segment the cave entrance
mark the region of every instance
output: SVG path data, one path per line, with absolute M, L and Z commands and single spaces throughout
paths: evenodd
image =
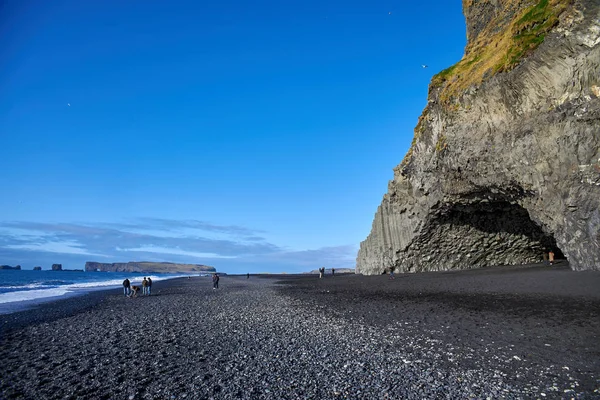
M 444 207 L 432 223 L 435 228 L 429 231 L 424 239 L 429 243 L 432 259 L 442 263 L 449 263 L 450 268 L 472 268 L 496 265 L 512 265 L 537 263 L 547 260 L 548 252 L 552 250 L 556 260 L 565 259 L 564 255 L 553 236 L 544 232 L 542 228 L 531 219 L 527 210 L 519 205 L 504 201 L 481 201 L 465 204 L 449 204 Z

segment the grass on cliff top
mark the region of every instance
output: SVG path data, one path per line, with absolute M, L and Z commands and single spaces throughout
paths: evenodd
M 518 63 L 544 41 L 546 34 L 558 23 L 560 14 L 566 10 L 573 0 L 540 0 L 534 5 L 515 14 L 508 24 L 501 22 L 506 17 L 506 13 L 499 13 L 467 48 L 465 56 L 460 62 L 442 71 L 433 77 L 432 86 L 441 86 L 440 100 L 444 103 L 448 103 L 457 95 L 469 87 L 480 83 L 484 80 L 499 72 L 508 71 L 515 67 Z M 470 0 L 465 0 L 466 7 L 470 4 Z M 504 24 L 505 28 L 495 31 Z M 504 9 L 509 11 L 509 6 Z

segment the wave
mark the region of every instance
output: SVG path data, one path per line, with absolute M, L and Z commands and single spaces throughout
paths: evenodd
M 48 288 L 62 286 L 67 285 L 73 283 L 72 281 L 63 281 L 49 280 L 51 281 L 46 281 L 26 283 L 20 284 L 4 285 L 0 285 L 0 291 L 4 290 L 27 289 L 35 289 L 47 287 Z
M 11 290 L 4 293 L 0 293 L 0 304 L 25 301 L 38 300 L 48 298 L 64 296 L 66 294 L 79 292 L 84 293 L 94 290 L 122 287 L 123 279 L 111 279 L 107 280 L 74 282 L 54 281 L 35 282 L 19 286 L 12 285 L 10 286 L 1 286 L 0 289 L 7 289 Z M 182 277 L 188 275 L 171 275 L 163 276 L 149 275 L 153 282 Z M 142 277 L 137 276 L 129 279 L 133 285 L 137 284 L 141 285 Z M 50 285 L 49 286 L 49 282 L 54 282 Z M 64 284 L 57 284 L 61 282 Z
M 28 301 L 40 299 L 45 298 L 55 297 L 59 297 L 64 295 L 70 291 L 70 290 L 65 287 L 59 287 L 61 288 L 56 288 L 37 290 L 20 291 L 16 291 L 4 293 L 0 293 L 0 304 L 15 302 Z

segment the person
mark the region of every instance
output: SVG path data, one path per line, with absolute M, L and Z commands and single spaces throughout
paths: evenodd
M 131 286 L 131 291 L 129 297 L 132 298 L 137 297 L 137 295 L 141 287 L 134 285 Z
M 147 280 L 147 294 L 148 296 L 151 295 L 151 291 L 152 281 L 150 277 L 148 277 Z
M 389 271 L 390 277 L 389 275 L 389 279 L 395 279 L 394 274 L 394 267 L 390 267 Z
M 214 273 L 212 278 L 213 284 L 213 289 L 218 289 L 218 287 L 219 277 L 217 273 Z
M 323 278 L 324 272 L 324 267 L 320 267 L 322 268 L 319 268 L 319 278 Z
M 129 295 L 131 291 L 130 282 L 127 278 L 123 281 L 124 293 L 125 296 L 129 296 Z
M 551 250 L 550 249 L 548 256 L 549 261 L 550 265 L 553 265 L 554 260 L 554 256 L 555 256 L 553 251 Z
M 332 276 L 336 275 L 335 274 L 335 268 L 332 268 Z
M 249 279 L 250 275 L 251 274 L 247 273 L 247 279 Z
M 147 282 L 148 284 L 146 277 L 143 277 L 142 286 L 142 295 L 146 295 L 147 293 Z

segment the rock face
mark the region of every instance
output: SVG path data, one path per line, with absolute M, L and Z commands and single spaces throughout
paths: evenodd
M 35 271 L 40 271 L 42 270 L 41 266 L 36 266 L 32 269 Z
M 138 262 L 116 263 L 108 263 L 86 262 L 85 271 L 119 272 L 142 272 L 165 273 L 198 272 L 205 272 L 209 273 L 216 272 L 215 268 L 210 266 L 195 264 L 181 264 L 162 262 Z
M 1 264 L 0 269 L 5 270 L 21 270 L 21 266 L 19 265 L 18 265 L 14 267 L 7 265 L 2 265 Z
M 378 274 L 389 268 L 404 272 L 476 268 L 486 266 L 540 262 L 551 249 L 557 258 L 566 258 L 574 270 L 600 270 L 600 3 L 596 0 L 545 0 L 541 1 L 495 0 L 462 0 L 467 23 L 468 42 L 463 59 L 459 63 L 435 76 L 429 88 L 428 104 L 419 119 L 411 147 L 401 164 L 394 169 L 394 177 L 376 213 L 371 233 L 361 244 L 357 259 L 357 273 Z
M 62 264 L 52 264 L 51 270 L 54 271 L 62 271 Z

